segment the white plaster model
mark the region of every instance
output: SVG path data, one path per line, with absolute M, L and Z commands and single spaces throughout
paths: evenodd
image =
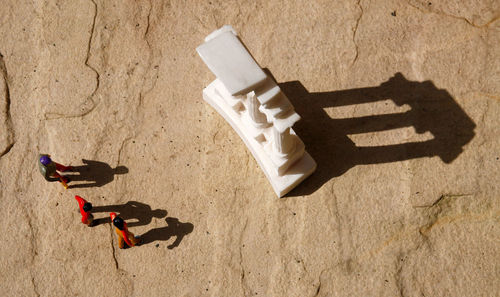
M 304 144 L 292 129 L 293 124 L 300 119 L 288 99 L 273 79 L 264 72 L 255 61 L 237 36 L 235 30 L 230 26 L 224 26 L 205 37 L 205 43 L 197 47 L 197 52 L 217 78 L 203 90 L 203 98 L 220 113 L 239 135 L 245 143 L 263 170 L 277 195 L 281 197 L 291 190 L 313 172 L 316 168 L 316 163 L 306 151 Z

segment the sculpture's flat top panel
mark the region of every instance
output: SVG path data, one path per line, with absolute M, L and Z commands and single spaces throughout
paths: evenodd
M 254 88 L 265 80 L 267 76 L 255 61 L 238 38 L 230 30 L 222 33 L 203 44 L 198 47 L 197 51 L 209 68 L 225 86 L 232 95 L 242 94 Z

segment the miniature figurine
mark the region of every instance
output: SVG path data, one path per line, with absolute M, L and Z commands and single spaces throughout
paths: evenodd
M 47 181 L 53 181 L 58 179 L 67 190 L 68 186 L 67 183 L 71 182 L 67 176 L 61 176 L 57 171 L 65 172 L 66 171 L 70 171 L 74 168 L 70 166 L 65 166 L 55 162 L 51 160 L 50 155 L 46 154 L 40 154 L 38 157 L 38 161 L 39 169 L 41 173 Z
M 134 236 L 134 234 L 128 231 L 127 224 L 124 220 L 116 215 L 113 211 L 110 215 L 112 221 L 114 226 L 115 226 L 115 232 L 117 233 L 118 237 L 118 244 L 120 249 L 121 249 L 125 248 L 125 244 L 129 247 L 134 247 L 132 246 L 140 245 L 142 239 L 138 236 Z
M 203 90 L 203 97 L 215 110 L 219 112 L 240 136 L 264 172 L 278 197 L 283 196 L 316 170 L 316 163 L 305 150 L 305 146 L 301 139 L 297 136 L 292 127 L 300 118 L 293 106 L 272 77 L 261 69 L 238 37 L 234 29 L 230 26 L 224 26 L 205 37 L 205 43 L 197 47 L 198 54 L 217 78 Z
M 76 199 L 79 205 L 80 212 L 82 216 L 81 220 L 83 224 L 85 224 L 90 227 L 92 227 L 93 226 L 94 218 L 92 214 L 91 213 L 92 208 L 92 204 L 81 197 L 77 195 L 75 195 L 75 199 Z

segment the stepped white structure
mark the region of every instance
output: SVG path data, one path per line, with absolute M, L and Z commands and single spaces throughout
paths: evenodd
M 266 175 L 278 197 L 282 197 L 312 173 L 316 168 L 316 163 L 306 151 L 304 144 L 291 128 L 300 118 L 287 98 L 273 79 L 262 70 L 242 43 L 231 26 L 224 26 L 206 37 L 205 42 L 197 48 L 198 54 L 217 78 L 203 90 L 203 98 L 225 118 L 237 132 L 249 149 Z

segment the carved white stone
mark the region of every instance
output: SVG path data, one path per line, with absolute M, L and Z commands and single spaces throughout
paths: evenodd
M 211 34 L 218 33 L 206 42 L 198 47 L 197 51 L 209 68 L 222 82 L 231 95 L 238 95 L 247 93 L 265 80 L 267 76 L 257 64 L 236 35 L 231 30 L 227 31 L 222 30 Z
M 281 197 L 290 191 L 313 172 L 316 168 L 316 163 L 306 151 L 304 144 L 291 128 L 300 118 L 286 96 L 273 79 L 264 72 L 258 65 L 237 36 L 235 30 L 230 26 L 226 25 L 208 35 L 205 39 L 205 43 L 198 47 L 197 51 L 202 59 L 217 78 L 203 90 L 203 99 L 216 109 L 241 137 L 266 175 L 277 195 Z
M 266 126 L 269 126 L 266 115 L 259 110 L 261 109 L 259 109 L 261 105 L 259 101 L 258 102 L 257 97 L 254 91 L 247 93 L 247 108 L 249 112 L 250 117 L 253 121 L 253 124 L 257 127 L 262 128 Z

